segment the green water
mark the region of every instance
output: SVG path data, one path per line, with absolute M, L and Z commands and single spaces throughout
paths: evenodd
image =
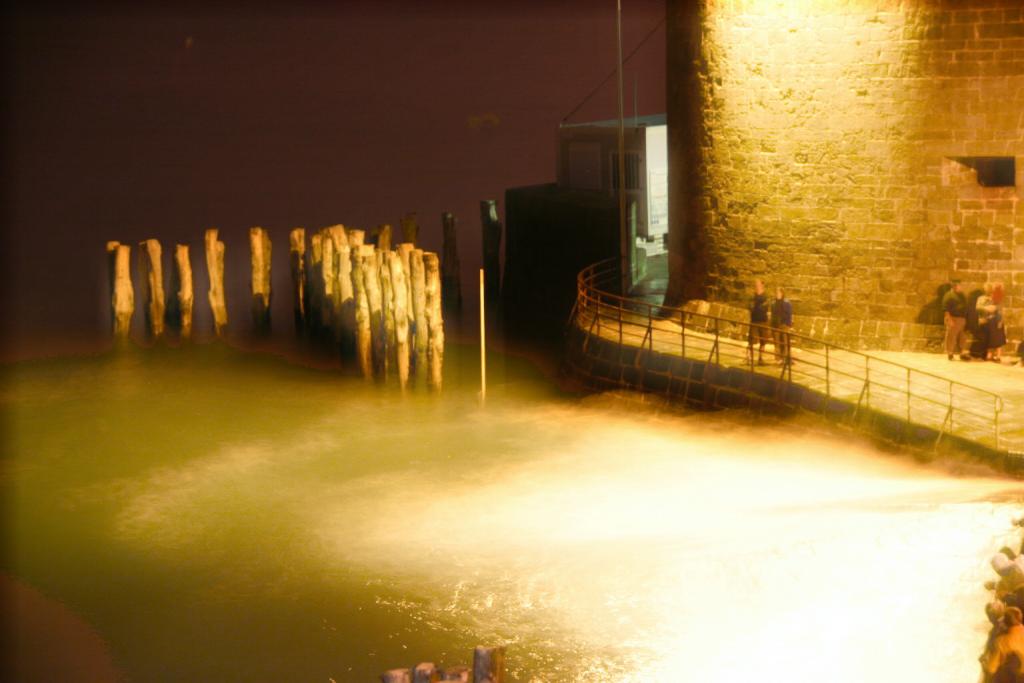
M 654 415 L 627 401 L 562 397 L 524 360 L 494 356 L 487 406 L 479 406 L 476 350 L 453 345 L 447 352 L 446 390 L 439 396 L 367 385 L 359 379 L 214 345 L 24 363 L 7 367 L 1 398 L 6 428 L 1 479 L 7 549 L 1 569 L 79 614 L 102 637 L 126 680 L 142 681 L 372 681 L 385 669 L 431 660 L 443 665 L 468 664 L 477 643 L 507 643 L 513 681 L 725 680 L 738 672 L 759 680 L 967 680 L 984 639 L 986 560 L 1000 545 L 1015 541 L 1012 520 L 1024 495 L 1018 483 L 987 476 L 962 477 L 879 452 L 849 437 L 807 432 L 796 423 L 754 424 L 746 414 Z M 826 652 L 825 662 L 808 659 L 807 652 Z

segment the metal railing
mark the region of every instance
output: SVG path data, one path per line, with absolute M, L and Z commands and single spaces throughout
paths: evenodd
M 761 362 L 759 343 L 754 343 L 750 322 L 711 316 L 615 294 L 619 284 L 619 269 L 616 259 L 595 263 L 579 273 L 577 297 L 569 323 L 594 336 L 625 346 L 698 360 L 724 367 L 741 367 L 752 373 L 776 375 L 783 383 L 798 384 L 823 394 L 827 400 L 837 399 L 854 405 L 853 416 L 865 409 L 898 417 L 908 427 L 919 425 L 937 431 L 936 443 L 949 433 L 1001 450 L 999 423 L 1004 401 L 998 394 L 878 357 L 789 331 L 768 330 L 775 335 Z

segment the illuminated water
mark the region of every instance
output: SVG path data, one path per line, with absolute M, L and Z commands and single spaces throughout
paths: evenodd
M 519 681 L 971 681 L 985 636 L 984 603 L 988 556 L 1015 536 L 1010 526 L 1024 492 L 1016 481 L 952 475 L 859 445 L 844 435 L 809 435 L 797 424 L 752 425 L 744 413 L 671 417 L 654 415 L 617 399 L 559 399 L 524 363 L 494 358 L 495 381 L 486 410 L 477 407 L 472 354 L 453 349 L 444 398 L 401 397 L 334 374 L 212 347 L 93 359 L 30 362 L 9 369 L 2 396 L 6 435 L 2 483 L 8 548 L 2 568 L 83 616 L 107 642 L 116 663 L 132 680 L 369 681 L 385 669 L 424 660 L 468 664 L 473 644 L 509 641 L 510 666 Z

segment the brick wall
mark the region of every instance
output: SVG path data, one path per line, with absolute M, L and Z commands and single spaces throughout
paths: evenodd
M 669 126 L 686 105 L 683 98 L 701 97 L 705 135 L 701 137 L 703 209 L 685 230 L 699 233 L 702 254 L 685 253 L 673 261 L 673 279 L 699 278 L 707 299 L 725 303 L 746 301 L 753 278 L 785 286 L 798 314 L 831 325 L 876 329 L 875 323 L 935 323 L 938 288 L 953 275 L 963 279 L 968 290 L 996 281 L 1005 283 L 1009 337 L 1020 339 L 1024 320 L 1024 132 L 1024 1 L 878 0 L 703 0 L 699 87 L 673 88 L 673 70 L 669 68 Z M 1014 157 L 1017 164 L 1014 187 L 982 187 L 968 157 Z M 669 22 L 687 20 L 677 6 L 685 0 L 669 0 Z M 683 191 L 677 183 L 684 173 L 670 172 L 670 193 Z M 673 38 L 686 32 L 670 25 L 668 50 L 672 64 Z M 684 161 L 670 138 L 670 164 Z M 670 216 L 673 230 L 682 230 L 679 216 Z M 891 337 L 880 338 L 878 346 L 892 347 Z

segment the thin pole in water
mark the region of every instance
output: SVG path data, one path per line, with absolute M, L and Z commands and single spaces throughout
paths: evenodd
M 479 276 L 480 290 L 479 294 L 480 306 L 480 352 L 481 374 L 481 394 L 480 392 L 481 404 L 486 400 L 486 351 L 485 328 L 485 272 L 482 267 L 479 272 Z

